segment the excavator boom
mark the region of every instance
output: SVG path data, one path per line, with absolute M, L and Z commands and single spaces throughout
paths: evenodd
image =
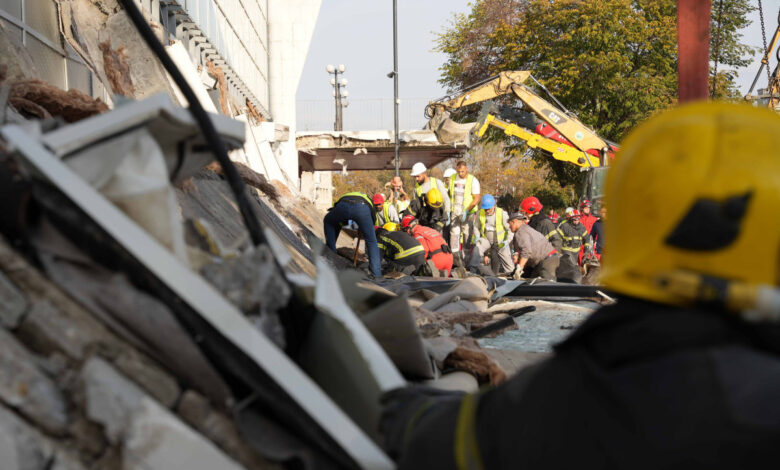
M 607 143 L 574 116 L 560 109 L 541 97 L 530 88 L 523 83 L 533 76 L 529 71 L 509 71 L 502 72 L 497 75 L 458 92 L 455 96 L 450 95 L 429 104 L 428 109 L 428 114 L 432 115 L 436 114 L 437 109 L 453 110 L 513 93 L 526 107 L 555 129 L 576 148 L 583 152 L 594 149 L 597 153 L 611 148 Z

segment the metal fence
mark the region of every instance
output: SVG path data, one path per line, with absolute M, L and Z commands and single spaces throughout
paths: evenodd
M 393 98 L 359 99 L 350 99 L 348 107 L 343 110 L 343 129 L 347 131 L 368 130 L 392 130 L 394 126 Z M 330 130 L 334 129 L 335 109 L 334 99 L 327 100 L 300 100 L 296 102 L 297 131 L 319 131 Z M 427 121 L 424 115 L 424 109 L 430 100 L 425 98 L 414 98 L 412 99 L 402 99 L 399 108 L 399 129 L 404 130 L 421 129 Z

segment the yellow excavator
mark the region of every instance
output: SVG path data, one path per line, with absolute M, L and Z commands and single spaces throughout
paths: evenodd
M 780 42 L 780 11 L 778 14 L 778 26 L 768 46 L 764 43 L 766 47 L 761 60 L 761 65 L 757 72 L 749 90 L 744 98 L 748 101 L 758 101 L 759 105 L 762 105 L 776 111 L 780 111 L 780 48 L 776 48 Z M 764 70 L 764 67 L 769 67 L 769 59 L 775 49 L 777 55 L 778 63 L 771 74 L 767 73 L 769 75 L 767 88 L 757 95 L 752 94 Z M 764 41 L 767 37 L 763 36 Z M 762 17 L 764 12 L 761 12 Z
M 508 71 L 489 78 L 459 91 L 429 103 L 425 111 L 430 127 L 437 132 L 454 127 L 449 117 L 452 111 L 477 103 L 486 103 L 479 121 L 470 128 L 477 138 L 481 138 L 490 126 L 502 129 L 506 134 L 522 140 L 530 148 L 540 149 L 555 159 L 576 165 L 589 172 L 582 196 L 592 201 L 601 199 L 606 168 L 618 149 L 616 145 L 600 137 L 570 112 L 527 71 Z M 491 101 L 495 98 L 512 94 L 523 103 L 523 109 L 495 106 Z M 550 103 L 524 83 L 531 79 L 541 90 L 545 91 L 556 104 Z

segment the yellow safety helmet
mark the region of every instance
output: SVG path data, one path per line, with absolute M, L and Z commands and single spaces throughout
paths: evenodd
M 381 227 L 385 230 L 390 231 L 397 231 L 399 230 L 399 226 L 397 223 L 391 222 L 387 222 Z
M 762 303 L 769 297 L 778 313 L 778 285 L 780 278 L 780 224 L 774 216 L 780 203 L 780 116 L 770 111 L 740 104 L 714 103 L 696 103 L 671 110 L 643 123 L 628 136 L 609 171 L 606 183 L 606 206 L 610 207 L 610 218 L 605 223 L 605 248 L 601 280 L 605 286 L 619 293 L 662 303 L 687 306 L 696 303 L 718 304 L 732 310 L 768 309 Z
M 437 209 L 442 207 L 443 203 L 443 199 L 440 191 L 436 188 L 432 188 L 427 192 L 426 196 L 427 204 L 432 207 Z

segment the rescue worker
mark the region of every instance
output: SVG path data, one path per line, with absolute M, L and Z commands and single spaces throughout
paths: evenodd
M 507 213 L 496 206 L 495 198 L 491 194 L 486 194 L 481 198 L 480 209 L 477 214 L 474 230 L 475 248 L 484 264 L 489 266 L 494 274 L 513 272 L 514 265 L 509 247 L 508 238 L 509 226 Z
M 407 215 L 402 220 L 402 229 L 414 237 L 421 243 L 425 250 L 426 261 L 433 265 L 430 270 L 430 274 L 438 278 L 439 272 L 445 273 L 445 277 L 449 277 L 453 263 L 453 258 L 449 247 L 440 233 L 434 229 L 421 225 L 415 217 L 411 215 Z
M 409 207 L 408 213 L 417 218 L 420 224 L 434 229 L 442 233 L 447 223 L 443 207 L 443 200 L 441 192 L 437 188 L 432 188 L 421 198 L 415 198 Z
M 463 266 L 462 242 L 469 239 L 472 235 L 470 231 L 473 215 L 478 210 L 481 197 L 480 190 L 480 184 L 476 177 L 469 173 L 468 165 L 463 159 L 456 164 L 456 173 L 450 176 L 448 182 L 449 187 L 448 192 L 452 209 L 452 219 L 449 239 L 456 266 Z
M 400 219 L 395 207 L 386 200 L 384 195 L 380 193 L 375 193 L 372 199 L 377 215 L 376 221 L 376 225 L 383 226 L 388 223 L 393 223 L 397 224 L 400 223 Z
M 592 205 L 589 200 L 585 199 L 580 204 L 580 209 L 581 217 L 580 221 L 585 227 L 589 233 L 591 233 L 593 225 L 599 218 L 591 213 Z
M 581 224 L 581 213 L 577 210 L 573 210 L 568 219 L 564 221 L 558 226 L 557 230 L 563 242 L 562 249 L 562 255 L 557 273 L 558 279 L 570 282 L 579 283 L 582 281 L 582 273 L 580 269 L 579 258 L 580 251 L 583 246 L 586 252 L 592 252 L 592 241 L 589 233 L 583 224 Z
M 515 266 L 515 279 L 525 278 L 539 278 L 552 281 L 556 281 L 556 273 L 559 263 L 559 255 L 546 238 L 540 233 L 527 225 L 528 217 L 523 213 L 517 212 L 509 215 L 509 229 L 514 234 L 510 246 L 514 253 L 513 258 Z
M 780 118 L 770 110 L 720 102 L 700 102 L 657 115 L 639 126 L 626 139 L 607 176 L 606 201 L 614 216 L 605 227 L 611 241 L 601 277 L 605 286 L 621 298 L 597 311 L 556 348 L 553 356 L 523 370 L 501 386 L 469 395 L 409 387 L 385 395 L 385 411 L 380 426 L 388 453 L 397 460 L 399 470 L 442 468 L 588 468 L 720 470 L 763 467 L 780 459 L 780 407 L 776 401 L 780 383 L 780 263 L 780 224 L 765 215 L 780 206 L 780 159 L 767 149 L 780 149 Z M 648 206 L 663 210 L 637 211 Z
M 428 176 L 426 166 L 421 162 L 417 162 L 412 166 L 411 175 L 416 179 L 415 190 L 415 196 L 422 202 L 424 195 L 428 193 L 430 189 L 436 188 L 442 196 L 443 204 L 444 217 L 448 224 L 451 209 L 450 204 L 450 200 L 447 194 L 447 188 L 441 180 Z
M 595 222 L 591 231 L 591 235 L 593 240 L 595 253 L 598 260 L 601 260 L 601 256 L 603 252 L 604 244 L 604 229 L 603 225 L 606 220 L 607 214 L 607 210 L 606 206 L 602 204 L 600 211 L 600 218 Z
M 376 228 L 376 233 L 380 254 L 387 263 L 388 267 L 387 271 L 395 271 L 410 275 L 420 269 L 426 263 L 426 258 L 425 249 L 419 241 L 410 235 L 402 231 L 399 231 L 400 225 L 391 222 Z
M 559 214 L 558 214 L 554 212 L 551 216 L 548 217 L 551 222 L 557 227 L 558 223 L 559 225 L 560 218 Z
M 364 240 L 366 253 L 369 259 L 369 267 L 371 275 L 375 277 L 381 277 L 381 259 L 374 229 L 374 222 L 376 218 L 375 206 L 366 194 L 359 192 L 350 192 L 342 196 L 328 211 L 323 220 L 323 228 L 327 246 L 336 253 L 336 241 L 343 226 L 351 220 L 357 224 Z
M 524 199 L 521 203 L 521 211 L 525 213 L 529 218 L 528 225 L 542 234 L 546 239 L 550 241 L 554 248 L 560 253 L 562 245 L 562 241 L 557 231 L 557 224 L 552 222 L 546 215 L 542 213 L 543 205 L 536 197 L 532 196 Z

